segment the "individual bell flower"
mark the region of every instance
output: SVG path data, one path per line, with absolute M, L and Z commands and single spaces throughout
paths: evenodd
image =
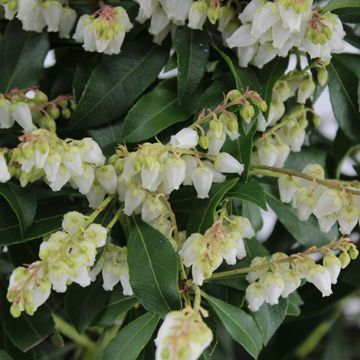
M 148 223 L 150 223 L 155 220 L 162 214 L 166 213 L 166 208 L 162 201 L 157 197 L 152 196 L 148 196 L 144 201 L 142 207 L 141 216 L 142 220 Z
M 255 45 L 247 47 L 238 47 L 236 53 L 237 53 L 238 63 L 240 67 L 242 67 L 247 68 L 249 64 L 257 52 L 259 45 L 255 44 Z
M 190 308 L 187 307 L 180 311 L 173 311 L 168 313 L 158 332 L 156 339 L 155 338 L 156 349 L 155 360 L 176 359 L 197 360 L 203 352 L 210 344 L 213 338 L 212 331 L 203 321 L 199 313 Z
M 248 306 L 251 311 L 254 312 L 258 311 L 265 301 L 265 291 L 264 286 L 262 282 L 254 282 L 247 287 L 245 294 L 245 298 L 248 303 Z
M 206 1 L 201 0 L 199 1 L 195 1 L 191 6 L 189 13 L 188 26 L 193 29 L 198 30 L 202 30 L 203 26 L 207 19 L 208 3 L 207 5 Z
M 0 183 L 4 183 L 10 180 L 11 177 L 4 154 L 5 153 L 0 151 Z
M 298 187 L 294 180 L 291 176 L 285 175 L 284 175 L 278 178 L 278 185 L 280 196 L 280 198 L 283 203 L 291 203 L 296 194 Z
M 209 192 L 211 188 L 213 181 L 213 173 L 208 167 L 204 166 L 200 166 L 193 172 L 192 177 L 192 181 L 195 188 L 197 192 L 197 197 L 201 199 L 204 199 L 209 197 Z
M 146 195 L 145 191 L 140 188 L 136 187 L 129 187 L 126 192 L 125 196 L 124 213 L 129 216 L 131 215 L 140 208 L 146 196 Z
M 332 227 L 336 224 L 337 220 L 337 216 L 336 214 L 332 214 L 330 215 L 324 216 L 318 219 L 319 227 L 321 232 L 327 233 L 331 231 Z
M 281 16 L 282 25 L 292 33 L 295 32 L 300 32 L 303 23 L 309 20 L 311 16 L 312 4 L 312 0 L 307 0 L 299 2 L 290 0 L 279 0 L 277 3 L 279 8 L 280 18 Z
M 83 164 L 83 173 L 82 175 L 78 175 L 72 176 L 71 181 L 71 182 L 75 184 L 81 194 L 85 195 L 89 193 L 94 182 L 95 178 L 95 171 L 94 167 L 88 164 Z
M 211 155 L 215 155 L 219 154 L 226 140 L 226 133 L 222 131 L 221 132 L 217 132 L 211 129 L 207 132 L 207 137 L 209 141 L 208 148 L 208 154 Z
M 54 191 L 55 192 L 61 190 L 62 187 L 69 181 L 71 177 L 71 173 L 65 166 L 61 164 L 58 169 L 56 176 L 53 181 L 49 181 L 49 185 L 53 192 Z
M 252 22 L 250 21 L 252 21 L 257 10 L 264 5 L 265 1 L 263 0 L 252 0 L 244 7 L 243 11 L 239 14 L 239 18 L 242 23 Z
M 81 176 L 83 173 L 83 165 L 81 157 L 81 154 L 78 148 L 74 146 L 69 145 L 64 149 L 63 158 L 63 164 L 69 172 L 73 175 L 77 175 Z
M 286 298 L 298 288 L 301 284 L 301 280 L 300 276 L 297 272 L 296 270 L 292 269 L 291 270 L 283 271 L 281 272 L 281 276 L 284 282 L 284 287 L 282 292 L 281 295 L 282 298 Z
M 350 234 L 358 222 L 359 221 L 360 213 L 353 205 L 349 205 L 347 206 L 343 206 L 338 215 L 337 220 L 339 224 L 340 228 L 340 232 L 347 235 Z
M 156 220 L 152 221 L 149 225 L 150 225 L 161 233 L 166 237 L 168 238 L 170 242 L 173 246 L 175 250 L 177 250 L 177 246 L 176 242 L 172 239 L 173 227 L 172 223 L 167 216 L 159 216 Z
M 90 242 L 96 247 L 103 247 L 106 243 L 108 232 L 106 228 L 99 224 L 91 223 L 83 232 L 83 237 L 84 241 L 89 242 Z
M 190 267 L 195 261 L 205 253 L 207 244 L 205 238 L 204 240 L 204 236 L 198 233 L 195 233 L 188 237 L 183 245 L 181 251 L 180 249 L 179 254 L 182 258 L 183 262 L 186 267 Z
M 342 266 L 341 262 L 339 258 L 332 254 L 333 255 L 326 255 L 323 260 L 323 265 L 325 269 L 329 272 L 332 284 L 336 284 L 337 282 L 338 277 L 340 273 Z
M 251 30 L 251 25 L 247 24 L 245 24 L 241 26 L 227 39 L 226 38 L 226 42 L 229 48 L 247 48 L 254 45 L 257 41 L 257 37 L 252 35 Z
M 104 188 L 98 184 L 99 183 L 94 182 L 91 187 L 89 192 L 85 194 L 89 203 L 90 208 L 95 209 L 99 206 L 104 199 L 106 194 L 106 192 Z
M 330 215 L 337 212 L 338 211 L 342 208 L 342 201 L 337 191 L 329 189 L 326 189 L 321 195 L 318 200 L 317 200 L 313 210 L 314 215 L 319 219 L 319 218 Z
M 11 117 L 23 128 L 25 132 L 31 132 L 33 129 L 33 124 L 31 112 L 29 107 L 26 103 L 22 102 L 18 102 L 14 104 L 13 103 L 10 110 L 11 112 Z
M 186 149 L 190 149 L 195 147 L 198 145 L 199 137 L 197 131 L 190 128 L 185 128 L 181 130 L 176 134 L 171 136 L 170 144 L 175 147 Z
M 154 40 L 152 40 L 156 43 L 161 44 L 162 41 L 166 36 L 170 30 L 170 20 L 169 18 L 163 9 L 158 2 L 158 4 L 154 10 L 151 19 L 150 26 L 148 30 L 150 34 L 154 36 Z
M 117 184 L 117 175 L 115 169 L 112 165 L 104 165 L 97 169 L 96 174 L 96 179 L 99 184 L 103 187 L 108 194 L 113 194 L 116 192 Z
M 233 215 L 229 217 L 231 221 L 232 222 L 228 225 L 231 230 L 231 231 L 239 233 L 242 238 L 252 238 L 255 236 L 255 232 L 249 220 L 245 217 Z
M 278 53 L 277 49 L 270 43 L 263 43 L 265 44 L 259 46 L 255 55 L 251 61 L 251 65 L 252 64 L 260 69 L 262 69 L 265 65 L 276 57 Z
M 283 102 L 279 102 L 275 101 L 271 103 L 269 112 L 268 119 L 267 121 L 268 125 L 272 125 L 282 118 L 285 113 L 285 106 Z
M 7 129 L 12 127 L 15 121 L 15 120 L 11 115 L 10 113 L 11 103 L 9 100 L 5 99 L 0 99 L 0 129 Z
M 145 189 L 153 192 L 157 190 L 163 179 L 163 176 L 161 166 L 159 162 L 155 161 L 150 161 L 149 164 L 144 164 L 146 165 L 142 167 L 141 174 L 142 187 Z
M 163 8 L 169 19 L 172 21 L 177 25 L 183 25 L 188 16 L 192 4 L 192 0 L 183 0 L 180 2 L 172 0 L 159 0 L 161 5 Z
M 17 18 L 22 22 L 22 26 L 25 31 L 30 31 L 41 32 L 46 25 L 46 21 L 45 20 L 42 12 L 42 8 L 40 4 L 37 0 L 18 0 L 18 7 Z
M 192 266 L 192 276 L 194 284 L 201 286 L 203 285 L 204 280 L 210 278 L 212 274 L 221 264 L 223 260 L 222 255 L 217 253 L 214 248 L 206 252 L 206 256 L 197 259 Z
M 163 185 L 165 194 L 170 194 L 174 190 L 178 190 L 181 184 L 184 182 L 186 173 L 186 165 L 185 161 L 181 158 L 170 157 L 165 161 L 164 178 Z
M 251 33 L 253 36 L 258 37 L 262 34 L 266 33 L 269 29 L 279 21 L 280 17 L 278 8 L 276 4 L 269 2 L 265 2 L 265 4 L 259 7 L 254 14 L 254 17 L 252 22 Z
M 278 152 L 276 146 L 275 146 L 269 141 L 264 140 L 258 143 L 257 147 L 258 151 L 258 156 L 260 165 L 273 166 L 274 166 L 278 156 Z
M 198 162 L 196 158 L 193 156 L 189 155 L 185 155 L 182 157 L 186 164 L 185 179 L 183 183 L 183 185 L 193 185 L 192 176 L 192 175 L 197 167 L 198 166 Z
M 308 282 L 312 283 L 322 294 L 323 298 L 332 294 L 331 285 L 331 279 L 330 272 L 324 267 L 320 265 L 316 265 L 310 269 L 306 278 Z
M 139 5 L 139 12 L 135 20 L 139 22 L 139 23 L 143 23 L 147 20 L 150 19 L 158 3 L 157 0 L 135 0 Z
M 298 216 L 301 221 L 305 221 L 309 219 L 309 218 L 313 212 L 313 207 L 314 209 L 316 199 L 315 198 L 314 193 L 304 188 L 299 188 L 301 189 L 298 189 L 297 193 L 294 199 L 295 202 L 295 206 L 298 212 Z
M 257 270 L 249 272 L 246 276 L 246 280 L 250 283 L 253 283 L 258 280 L 263 278 L 263 276 L 267 273 L 268 269 L 269 268 L 265 267 L 264 268 Z M 265 257 L 256 257 L 252 259 L 251 263 L 251 267 L 255 267 L 261 265 L 265 265 L 269 263 Z
M 104 165 L 105 161 L 105 158 L 100 147 L 99 146 L 92 138 L 83 138 L 80 143 L 79 145 L 79 149 L 81 154 L 82 161 L 93 165 L 98 166 Z
M 58 152 L 51 152 L 48 156 L 45 162 L 43 167 L 47 181 L 51 182 L 55 180 L 58 173 L 61 162 L 62 161 L 61 156 Z
M 86 216 L 80 213 L 75 211 L 71 211 L 71 212 L 66 213 L 63 218 L 62 225 L 63 230 L 69 234 L 72 235 L 77 233 L 81 231 L 83 228 L 86 222 Z
M 7 300 L 12 303 L 10 310 L 12 317 L 18 318 L 24 310 L 29 315 L 33 315 L 37 308 L 43 304 L 44 304 L 50 295 L 51 289 L 51 284 L 46 275 L 45 268 L 40 261 L 32 264 L 28 268 L 20 267 L 16 268 L 12 273 L 10 277 L 7 295 Z
M 3 7 L 5 13 L 4 14 L 5 19 L 10 20 L 12 20 L 15 16 L 17 12 L 18 8 L 18 2 L 15 0 L 11 0 L 13 1 L 8 1 L 8 2 L 4 4 L 4 3 L 1 4 Z
M 277 156 L 276 160 L 274 164 L 275 167 L 282 168 L 286 162 L 287 158 L 288 159 L 290 152 L 291 151 L 289 146 L 285 143 L 280 140 L 279 140 L 274 143 L 277 150 Z
M 136 153 L 130 153 L 125 159 L 123 171 L 121 176 L 125 181 L 129 181 L 138 173 L 138 169 L 135 169 L 135 163 Z
M 298 89 L 297 102 L 301 104 L 305 104 L 308 99 L 312 96 L 315 90 L 315 84 L 313 80 L 311 75 L 307 74 L 302 80 Z
M 212 171 L 213 177 L 213 183 L 221 183 L 226 180 L 226 176 L 221 173 L 220 171 L 215 168 L 213 164 L 209 161 L 203 161 L 203 163 L 206 167 Z
M 263 283 L 265 295 L 265 300 L 268 304 L 273 305 L 274 305 L 278 304 L 279 300 L 280 297 L 283 291 L 285 286 L 284 281 L 280 274 L 275 273 L 271 272 L 268 272 L 264 277 Z
M 62 38 L 69 39 L 71 31 L 73 28 L 77 18 L 77 14 L 76 11 L 71 8 L 67 6 L 63 7 L 61 16 L 59 24 L 59 37 Z
M 59 30 L 59 26 L 63 10 L 61 3 L 55 0 L 47 0 L 41 4 L 42 6 L 42 13 L 44 17 L 47 26 L 47 30 L 50 32 L 58 32 Z
M 243 173 L 244 169 L 244 165 L 239 162 L 233 157 L 230 154 L 226 153 L 220 153 L 220 154 L 216 156 L 215 162 L 214 165 L 216 169 L 223 173 L 236 173 L 240 175 Z

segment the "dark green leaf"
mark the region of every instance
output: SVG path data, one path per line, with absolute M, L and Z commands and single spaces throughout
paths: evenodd
M 198 199 L 193 202 L 192 207 L 193 211 L 189 220 L 187 227 L 187 233 L 190 234 L 198 232 L 203 233 L 209 228 L 210 228 L 213 223 L 216 209 L 221 201 L 229 190 L 234 187 L 239 180 L 235 178 L 222 183 L 213 185 L 209 193 L 209 199 Z
M 254 203 L 265 210 L 267 210 L 265 192 L 261 185 L 256 181 L 252 179 L 247 183 L 238 183 L 228 192 L 227 196 L 241 200 L 243 200 Z
M 123 130 L 120 138 L 120 142 L 133 143 L 137 143 L 150 138 L 156 135 L 163 130 L 176 123 L 187 120 L 194 112 L 196 107 L 197 97 L 195 96 L 182 105 L 179 105 L 179 100 L 176 88 L 176 80 L 169 80 L 161 83 L 150 92 L 141 98 L 131 109 L 125 119 Z
M 8 24 L 0 46 L 0 92 L 7 92 L 15 87 L 22 88 L 32 85 L 37 84 L 41 78 L 44 70 L 44 61 L 49 49 L 49 44 L 47 32 L 38 33 L 25 31 L 21 30 L 21 22 L 14 20 Z
M 247 218 L 248 218 L 252 226 L 255 231 L 256 232 L 262 229 L 263 225 L 263 219 L 261 214 L 260 209 L 258 206 L 251 202 L 245 201 L 243 199 L 242 204 L 242 215 Z
M 146 88 L 155 80 L 166 61 L 168 56 L 168 48 L 166 44 L 160 47 L 154 44 L 148 36 L 144 36 L 136 41 L 130 42 L 124 48 L 121 54 L 109 57 L 95 68 L 86 86 L 70 124 L 73 128 L 77 127 L 86 128 L 93 127 L 109 123 L 125 113 Z
M 335 9 L 343 8 L 360 7 L 360 4 L 358 0 L 331 0 L 327 6 L 323 9 L 323 12 L 337 10 Z
M 177 256 L 172 246 L 167 238 L 155 229 L 138 219 L 134 218 L 134 225 L 130 233 L 128 244 L 128 257 L 130 280 L 131 285 L 135 295 L 144 307 L 148 310 L 164 316 L 170 311 L 181 307 L 178 285 L 178 279 Z
M 136 360 L 141 351 L 149 341 L 159 321 L 159 317 L 157 315 L 150 313 L 146 313 L 129 324 L 123 329 L 122 329 L 105 350 L 104 356 L 104 360 Z
M 255 358 L 259 355 L 263 342 L 261 333 L 253 317 L 242 310 L 221 300 L 217 299 L 206 294 L 202 294 L 220 319 L 233 339 L 243 346 L 247 352 Z
M 335 225 L 329 233 L 324 233 L 320 231 L 316 218 L 312 217 L 307 221 L 300 221 L 297 215 L 297 211 L 290 206 L 283 203 L 271 194 L 267 192 L 267 201 L 278 217 L 280 221 L 296 240 L 303 245 L 309 247 L 313 245 L 320 246 L 327 244 L 338 237 L 338 231 Z
M 178 27 L 173 40 L 173 44 L 177 54 L 178 74 L 178 89 L 179 99 L 181 103 L 192 95 L 200 83 L 205 73 L 209 55 L 209 46 L 208 37 L 205 31 L 194 30 L 187 27 Z
M 354 141 L 359 142 L 360 138 L 360 116 L 357 96 L 358 86 L 358 80 L 348 68 L 337 60 L 334 58 L 329 67 L 329 88 L 332 107 L 337 121 L 340 127 L 348 137 Z
M 270 340 L 276 331 L 284 320 L 287 313 L 288 303 L 288 299 L 280 299 L 279 304 L 272 306 L 268 304 L 263 304 L 259 310 L 254 313 L 254 317 L 261 331 L 263 339 L 264 345 L 267 345 Z
M 4 197 L 9 204 L 16 215 L 17 216 L 22 236 L 24 236 L 25 232 L 29 227 L 33 223 L 36 212 L 36 200 L 35 196 L 33 192 L 25 189 L 15 184 L 9 183 L 4 184 L 0 184 L 0 195 Z
M 297 292 L 294 292 L 289 295 L 288 300 L 287 316 L 293 316 L 295 317 L 300 315 L 301 311 L 300 307 L 303 303 L 302 299 L 301 298 Z
M 96 129 L 90 130 L 88 132 L 91 137 L 96 141 L 103 151 L 106 154 L 110 155 L 114 153 L 114 150 L 119 142 L 120 136 L 122 129 L 123 124 L 119 122 Z
M 309 147 L 305 146 L 301 148 L 301 152 L 292 152 L 285 163 L 285 167 L 294 170 L 301 171 L 310 163 L 314 164 L 318 164 L 325 168 L 326 168 L 326 162 L 327 152 L 323 150 L 313 147 Z
M 0 349 L 0 359 L 3 360 L 13 360 L 13 358 L 8 355 L 4 350 Z

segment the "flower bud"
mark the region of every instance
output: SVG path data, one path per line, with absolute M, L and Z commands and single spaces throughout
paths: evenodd
M 202 135 L 201 137 L 200 135 L 199 142 L 199 146 L 203 149 L 205 150 L 208 149 L 209 145 L 209 139 L 206 135 Z
M 325 86 L 327 84 L 328 78 L 328 72 L 326 68 L 327 67 L 322 67 L 318 70 L 317 75 L 317 80 L 319 85 L 321 86 Z
M 240 110 L 240 116 L 246 121 L 244 122 L 250 123 L 251 119 L 254 117 L 255 113 L 254 107 L 253 106 L 249 104 L 245 104 Z

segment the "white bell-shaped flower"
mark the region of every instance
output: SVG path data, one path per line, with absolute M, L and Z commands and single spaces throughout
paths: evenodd
M 202 30 L 203 26 L 207 19 L 207 14 L 208 6 L 206 2 L 204 1 L 195 1 L 191 6 L 189 13 L 188 26 L 193 29 Z
M 64 151 L 63 156 L 63 165 L 68 169 L 71 174 L 81 176 L 83 173 L 83 165 L 81 157 L 81 154 L 78 148 L 76 147 L 71 146 L 67 146 Z
M 104 165 L 105 161 L 105 158 L 100 147 L 99 146 L 92 138 L 85 138 L 81 140 L 80 153 L 81 151 L 81 157 L 83 161 L 98 166 Z
M 76 11 L 69 7 L 63 7 L 63 8 L 59 24 L 59 37 L 62 38 L 69 39 L 70 37 L 71 30 L 73 29 L 77 16 L 77 15 Z
M 289 270 L 281 273 L 281 277 L 283 278 L 284 284 L 284 288 L 281 294 L 281 297 L 286 298 L 292 293 L 299 287 L 301 283 L 301 279 L 299 275 L 296 270 Z
M 175 147 L 186 149 L 190 149 L 196 147 L 198 144 L 199 137 L 197 131 L 193 129 L 189 128 L 185 128 L 181 130 L 176 134 L 172 136 L 171 137 L 170 144 Z
M 31 112 L 29 106 L 25 103 L 21 102 L 17 102 L 11 106 L 11 115 L 14 120 L 23 128 L 25 132 L 31 132 L 33 129 L 33 124 Z
M 264 286 L 263 284 L 258 282 L 254 282 L 247 287 L 245 295 L 245 298 L 248 303 L 248 306 L 250 310 L 254 312 L 258 311 L 265 301 L 265 291 Z
M 148 166 L 144 166 L 141 171 L 141 175 L 142 187 L 145 189 L 153 192 L 156 191 L 160 184 L 162 180 L 161 165 L 157 162 L 153 162 Z
M 63 7 L 62 7 L 61 3 L 55 0 L 48 0 L 43 3 L 42 4 L 42 12 L 47 26 L 47 30 L 50 32 L 58 32 L 59 30 L 59 26 L 63 11 Z
M 340 273 L 342 266 L 340 259 L 334 255 L 326 255 L 323 260 L 323 265 L 328 271 L 330 275 L 331 281 L 332 284 L 336 284 L 337 282 L 338 277 Z
M 207 137 L 209 141 L 208 148 L 208 154 L 211 155 L 215 155 L 219 154 L 226 140 L 226 136 L 225 132 L 222 132 L 218 133 L 210 129 L 207 133 Z
M 237 161 L 234 157 L 227 153 L 220 153 L 220 154 L 216 156 L 215 162 L 214 165 L 216 169 L 223 173 L 236 173 L 240 175 L 243 173 L 244 169 L 244 165 Z
M 71 212 L 66 213 L 63 218 L 62 225 L 63 230 L 69 234 L 71 235 L 75 234 L 83 229 L 84 226 L 86 221 L 86 216 L 80 213 L 75 211 L 71 211 Z
M 192 176 L 196 168 L 197 168 L 198 162 L 194 156 L 189 155 L 185 155 L 184 157 L 183 155 L 183 160 L 184 160 L 186 164 L 185 179 L 183 183 L 183 185 L 193 185 L 192 178 Z
M 259 162 L 262 165 L 270 166 L 270 167 L 274 165 L 277 159 L 278 155 L 277 147 L 270 142 L 265 140 L 266 141 L 261 141 L 257 146 L 258 150 L 258 154 Z
M 106 193 L 105 189 L 97 183 L 93 183 L 93 184 L 90 189 L 90 190 L 86 195 L 87 199 L 89 203 L 89 206 L 93 209 L 97 208 L 101 203 L 104 200 Z
M 143 201 L 141 216 L 143 221 L 150 223 L 155 220 L 162 214 L 167 210 L 162 202 L 158 197 L 149 196 Z
M 255 44 L 257 40 L 257 37 L 252 35 L 251 30 L 251 25 L 247 24 L 244 24 L 237 29 L 226 41 L 227 45 L 231 48 L 246 48 L 251 46 Z
M 264 283 L 265 299 L 268 304 L 273 305 L 278 304 L 279 300 L 279 298 L 281 295 L 283 291 L 285 286 L 284 281 L 280 274 L 269 272 L 264 277 Z
M 61 165 L 60 165 L 58 169 L 57 173 L 54 179 L 55 180 L 50 181 L 49 184 L 50 188 L 55 192 L 61 190 L 62 187 L 69 181 L 71 177 L 71 173 L 65 166 Z
M 132 187 L 131 187 L 127 189 L 125 196 L 124 213 L 129 216 L 133 214 L 138 208 L 140 208 L 146 196 L 146 195 L 145 191 L 140 188 Z
M 166 160 L 165 165 L 164 177 L 163 186 L 165 194 L 170 194 L 174 190 L 178 190 L 180 186 L 185 180 L 186 168 L 186 164 L 184 159 L 171 157 Z
M 321 231 L 325 233 L 327 233 L 331 230 L 333 226 L 337 221 L 337 216 L 336 214 L 332 214 L 330 215 L 324 216 L 318 219 L 319 226 Z
M 201 199 L 204 199 L 209 197 L 209 192 L 211 188 L 213 181 L 213 173 L 208 167 L 204 166 L 200 166 L 193 172 L 192 177 L 192 181 L 195 188 L 197 192 L 197 197 Z
M 139 12 L 135 20 L 139 22 L 139 23 L 143 23 L 147 20 L 150 19 L 158 3 L 157 0 L 135 0 L 139 5 Z
M 43 167 L 47 181 L 51 182 L 54 181 L 58 173 L 61 162 L 61 155 L 57 152 L 53 152 L 51 153 L 50 153 L 45 162 Z
M 339 211 L 342 207 L 342 201 L 337 191 L 329 189 L 325 190 L 327 191 L 324 191 L 317 201 L 313 210 L 314 215 L 318 218 L 322 218 L 321 217 L 330 215 Z
M 259 7 L 255 12 L 252 24 L 251 33 L 253 36 L 258 37 L 262 34 L 266 33 L 266 32 L 280 20 L 279 10 L 276 4 L 271 2 L 266 2 L 264 5 Z
M 307 280 L 308 281 L 314 285 L 319 291 L 321 291 L 323 298 L 332 294 L 331 285 L 331 278 L 329 270 L 324 267 L 320 265 L 316 265 L 308 271 Z
M 80 193 L 84 195 L 88 194 L 94 182 L 95 178 L 95 168 L 88 164 L 83 164 L 83 170 L 84 170 L 82 175 L 78 175 L 72 176 L 72 182 L 74 182 Z
M 278 182 L 279 191 L 280 195 L 280 198 L 283 203 L 291 203 L 296 193 L 298 187 L 295 182 L 293 178 L 287 175 L 286 175 L 279 177 Z
M 226 180 L 226 176 L 221 173 L 220 171 L 215 168 L 213 164 L 209 161 L 203 161 L 203 164 L 212 171 L 213 175 L 213 183 L 221 183 Z
M 350 205 L 342 208 L 339 213 L 337 218 L 340 228 L 340 232 L 347 235 L 351 233 L 358 222 L 359 220 L 360 213 L 354 206 Z
M 177 25 L 183 25 L 188 16 L 192 4 L 192 0 L 183 0 L 179 2 L 175 0 L 159 0 L 165 12 L 169 18 L 171 20 Z
M 117 175 L 115 169 L 112 165 L 107 165 L 100 167 L 96 172 L 96 179 L 101 186 L 105 189 L 108 194 L 113 194 L 116 192 L 117 184 Z
M 10 109 L 11 104 L 9 100 L 5 99 L 0 99 L 0 129 L 7 129 L 13 126 L 15 120 L 12 116 L 11 118 Z

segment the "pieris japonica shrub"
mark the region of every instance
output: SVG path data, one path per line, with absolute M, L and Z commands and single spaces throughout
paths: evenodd
M 1 0 L 0 69 L 0 324 L 0 359 L 40 359 L 175 360 L 260 358 L 267 359 L 350 359 L 359 356 L 359 349 L 345 337 L 349 328 L 359 337 L 359 322 L 354 321 L 359 285 L 358 249 L 360 210 L 360 84 L 360 0 L 245 0 L 117 0 L 101 2 L 82 0 Z

